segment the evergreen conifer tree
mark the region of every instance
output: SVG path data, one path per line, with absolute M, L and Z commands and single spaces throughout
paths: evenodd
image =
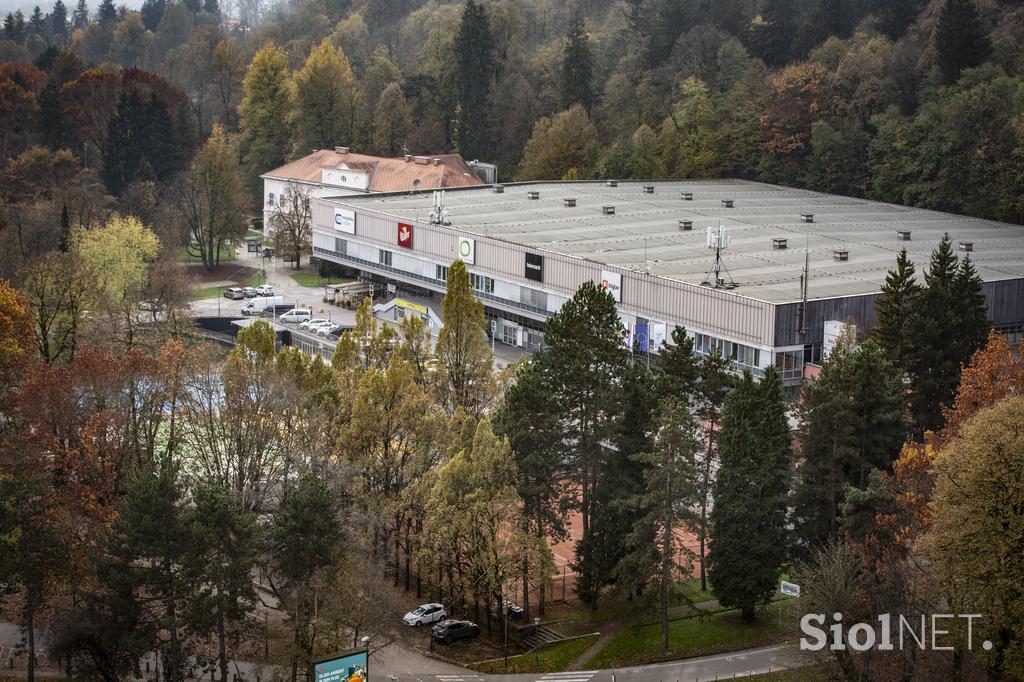
M 72 24 L 74 28 L 85 28 L 89 22 L 89 14 L 88 7 L 85 0 L 78 0 L 77 4 L 72 16 Z
M 857 349 L 852 347 L 853 339 L 843 338 L 824 363 L 820 374 L 815 380 L 804 382 L 799 410 L 801 421 L 799 435 L 801 463 L 793 496 L 794 519 L 797 553 L 806 559 L 812 549 L 837 538 L 841 508 L 847 486 L 862 489 L 869 484 L 871 471 L 885 470 L 898 455 L 905 436 L 902 375 L 896 373 L 878 345 L 870 340 Z
M 112 0 L 101 0 L 97 12 L 97 21 L 100 27 L 112 31 L 118 20 L 118 12 Z
M 787 522 L 786 515 L 790 473 L 791 442 L 781 379 L 773 367 L 769 367 L 758 384 L 747 372 L 725 402 L 719 448 L 720 466 L 714 486 L 714 507 L 711 513 L 711 542 L 708 560 L 710 577 L 714 592 L 723 606 L 739 608 L 745 619 L 753 619 L 756 607 L 769 601 L 776 588 L 782 565 L 786 558 Z
M 465 6 L 455 41 L 458 100 L 457 125 L 459 152 L 466 158 L 488 158 L 493 150 L 492 137 L 488 113 L 490 105 L 495 65 L 493 40 L 486 8 L 475 0 L 469 0 Z
M 68 32 L 68 14 L 66 6 L 62 0 L 56 0 L 50 15 L 51 27 L 51 32 L 55 39 L 62 43 L 66 40 Z
M 873 331 L 873 335 L 899 372 L 906 372 L 910 340 L 909 332 L 915 299 L 921 289 L 916 281 L 915 268 L 905 249 L 901 249 L 898 256 L 895 269 L 889 271 L 881 290 L 881 294 L 874 305 L 878 324 Z
M 563 50 L 563 56 L 561 76 L 561 100 L 563 109 L 568 109 L 578 102 L 589 113 L 594 103 L 593 78 L 593 62 L 587 36 L 585 32 L 582 16 L 577 14 L 572 21 Z
M 239 108 L 241 134 L 240 151 L 247 188 L 253 198 L 258 198 L 258 205 L 262 205 L 262 182 L 259 175 L 284 164 L 292 138 L 287 120 L 290 107 L 288 82 L 289 78 L 287 55 L 278 47 L 271 42 L 257 52 L 247 70 L 243 85 L 243 98 Z
M 952 84 L 958 80 L 962 70 L 980 65 L 987 57 L 991 51 L 991 42 L 988 32 L 982 24 L 974 0 L 943 0 L 934 34 L 934 40 L 938 64 L 946 84 Z

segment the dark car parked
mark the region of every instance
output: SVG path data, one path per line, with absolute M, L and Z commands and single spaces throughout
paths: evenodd
M 480 628 L 475 624 L 468 621 L 447 619 L 433 626 L 432 631 L 432 635 L 435 640 L 447 644 L 451 644 L 456 641 L 476 637 L 480 634 Z

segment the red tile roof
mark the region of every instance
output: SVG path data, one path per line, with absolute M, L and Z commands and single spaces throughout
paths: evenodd
M 368 174 L 370 192 L 406 191 L 412 189 L 415 181 L 419 180 L 418 189 L 428 189 L 485 185 L 459 154 L 449 154 L 387 158 L 333 150 L 319 150 L 266 173 L 263 177 L 318 183 L 322 183 L 322 170 L 326 168 L 333 169 L 344 163 L 351 170 Z

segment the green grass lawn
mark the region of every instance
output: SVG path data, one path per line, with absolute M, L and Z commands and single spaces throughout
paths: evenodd
M 620 667 L 656 661 L 694 657 L 765 645 L 785 640 L 787 632 L 779 624 L 775 610 L 770 609 L 763 612 L 759 619 L 751 623 L 743 621 L 737 611 L 715 613 L 701 617 L 693 617 L 675 620 L 669 623 L 669 651 L 662 651 L 660 625 L 643 625 L 626 628 L 621 632 L 587 664 L 588 668 Z
M 298 285 L 306 287 L 326 286 L 330 284 L 342 284 L 355 281 L 351 279 L 341 278 L 329 278 L 331 279 L 320 278 L 315 271 L 301 271 L 290 272 L 289 275 Z
M 506 672 L 511 674 L 526 673 L 538 673 L 559 672 L 563 670 L 597 640 L 598 635 L 594 635 L 565 642 L 558 643 L 540 650 L 537 655 L 538 665 L 534 665 L 534 654 L 526 654 L 510 657 L 507 670 L 502 660 L 493 661 L 480 665 L 470 666 L 479 672 L 494 674 L 498 674 Z
M 183 245 L 178 252 L 178 257 L 179 261 L 187 263 L 200 263 L 202 260 L 197 247 L 192 249 L 192 254 L 189 253 L 189 246 Z M 223 262 L 232 261 L 236 259 L 235 247 L 223 245 L 219 251 L 219 262 Z
M 210 299 L 216 298 L 222 294 L 224 287 L 203 287 L 194 289 L 190 292 L 189 299 L 190 301 Z

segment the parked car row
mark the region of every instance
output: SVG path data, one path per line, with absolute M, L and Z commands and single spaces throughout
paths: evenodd
M 443 605 L 438 603 L 427 603 L 416 608 L 407 613 L 403 618 L 404 623 L 409 626 L 419 626 L 434 623 L 431 629 L 431 636 L 436 641 L 451 644 L 459 640 L 472 638 L 480 635 L 480 628 L 474 623 L 465 620 L 449 619 Z
M 273 285 L 266 284 L 255 287 L 233 287 L 225 289 L 223 293 L 223 297 L 233 300 L 240 300 L 249 298 L 273 296 L 275 292 Z

